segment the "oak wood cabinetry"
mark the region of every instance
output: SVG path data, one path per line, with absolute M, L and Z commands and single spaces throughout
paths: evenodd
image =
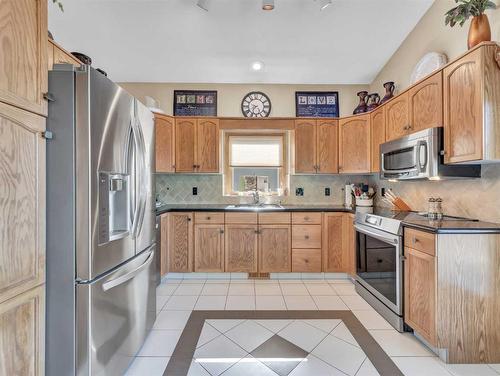
M 160 276 L 164 275 L 168 272 L 169 262 L 168 264 L 169 250 L 168 235 L 169 229 L 168 222 L 169 214 L 165 213 L 160 216 L 161 236 L 160 260 Z
M 322 242 L 323 258 L 323 272 L 347 272 L 349 268 L 350 257 L 349 250 L 349 238 L 346 236 L 347 214 L 341 213 L 324 213 L 323 222 L 323 238 Z
M 409 127 L 408 132 L 416 132 L 424 129 L 443 126 L 443 100 L 442 77 L 442 72 L 439 71 L 412 87 L 408 92 L 409 108 Z
M 225 272 L 239 272 L 256 273 L 258 270 L 258 264 L 257 260 L 258 254 L 258 228 L 256 224 L 225 224 Z
M 337 150 L 338 140 L 338 120 L 330 119 L 325 120 L 307 119 L 295 120 L 295 173 L 325 174 L 333 174 L 338 172 L 338 154 Z
M 443 69 L 444 105 L 444 135 L 445 163 L 470 162 L 481 160 L 500 160 L 500 131 L 499 127 L 500 121 L 500 67 L 498 63 L 500 59 L 500 47 L 495 43 L 487 43 L 473 49 Z
M 175 122 L 175 158 L 176 172 L 187 172 L 210 173 L 219 171 L 219 119 L 199 118 L 177 118 Z
M 381 106 L 375 110 L 370 114 L 371 134 L 371 172 L 380 172 L 380 145 L 386 141 L 385 120 L 385 106 Z
M 370 114 L 365 114 L 344 118 L 339 120 L 339 172 L 343 174 L 352 173 L 369 173 L 371 169 L 371 137 Z
M 155 113 L 155 136 L 156 172 L 167 173 L 175 172 L 175 119 L 170 116 Z
M 60 46 L 54 41 L 49 39 L 48 42 L 48 70 L 52 69 L 54 64 L 71 64 L 76 67 L 80 67 L 82 63 L 75 57 L 70 53 Z
M 47 115 L 47 103 L 43 96 L 47 91 L 47 83 L 48 79 L 47 72 L 47 0 L 0 0 L 0 18 L 2 25 L 0 29 L 0 38 L 2 49 L 0 56 L 0 101 L 41 115 Z
M 44 375 L 45 331 L 45 299 L 44 286 L 41 285 L 0 304 L 0 375 Z
M 259 242 L 258 246 L 259 252 L 258 256 L 260 273 L 281 272 L 291 272 L 291 228 L 289 224 L 259 224 Z
M 168 253 L 168 272 L 192 272 L 194 263 L 193 256 L 193 213 L 176 212 L 176 213 L 168 213 L 168 231 L 167 235 Z
M 194 229 L 194 272 L 224 272 L 224 223 L 220 224 L 195 224 Z
M 386 140 L 388 141 L 396 139 L 406 135 L 410 131 L 409 112 L 408 92 L 404 92 L 389 101 L 385 106 L 386 128 Z

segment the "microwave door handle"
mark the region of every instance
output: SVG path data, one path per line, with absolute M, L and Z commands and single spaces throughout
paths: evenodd
M 418 173 L 420 173 L 424 170 L 426 169 L 427 164 L 428 160 L 427 153 L 427 146 L 426 142 L 421 140 L 422 141 L 418 141 L 415 151 L 415 157 L 416 165 Z M 425 148 L 424 159 L 423 163 L 422 164 L 421 157 L 421 152 L 423 146 Z

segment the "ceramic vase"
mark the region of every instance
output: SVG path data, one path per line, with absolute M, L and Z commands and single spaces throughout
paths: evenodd
M 470 26 L 468 37 L 468 48 L 470 49 L 482 42 L 491 41 L 491 31 L 489 21 L 487 15 L 483 14 L 482 15 L 473 17 Z
M 389 100 L 394 96 L 395 85 L 394 82 L 387 82 L 383 84 L 383 85 L 386 91 L 384 96 L 380 102 L 380 104 L 384 103 Z
M 359 91 L 361 92 L 356 93 L 360 100 L 358 105 L 353 112 L 353 114 L 357 114 L 366 112 L 367 110 L 367 106 L 366 99 L 368 95 L 368 92 L 366 91 Z

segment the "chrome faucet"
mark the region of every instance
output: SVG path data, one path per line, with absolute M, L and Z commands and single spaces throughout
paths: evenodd
M 253 191 L 252 192 L 253 200 L 253 204 L 256 205 L 257 205 L 261 202 L 260 201 L 259 191 L 257 190 Z

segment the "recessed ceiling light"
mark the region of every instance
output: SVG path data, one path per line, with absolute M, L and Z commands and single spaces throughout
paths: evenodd
M 197 2 L 197 6 L 202 9 L 208 12 L 209 4 L 209 0 L 198 0 Z
M 320 8 L 320 10 L 324 10 L 325 9 L 332 4 L 332 0 L 319 0 Z
M 268 11 L 273 10 L 275 6 L 274 4 L 274 0 L 263 0 L 262 7 L 262 9 Z
M 256 71 L 260 71 L 262 70 L 264 65 L 263 63 L 259 61 L 255 61 L 254 63 L 253 61 L 251 68 L 252 66 L 252 70 Z

